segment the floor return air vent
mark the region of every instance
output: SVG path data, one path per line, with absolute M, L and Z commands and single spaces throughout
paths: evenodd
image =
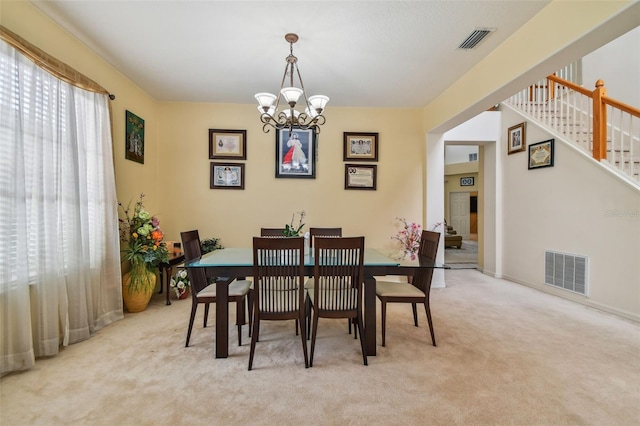
M 547 250 L 545 253 L 545 284 L 551 285 L 557 287 L 583 295 L 587 295 L 588 257 L 584 256 L 557 252 Z

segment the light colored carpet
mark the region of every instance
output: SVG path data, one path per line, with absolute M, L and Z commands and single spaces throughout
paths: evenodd
M 640 325 L 520 285 L 488 277 L 475 270 L 446 270 L 447 288 L 432 290 L 432 308 L 438 347 L 431 346 L 424 311 L 420 312 L 420 328 L 413 327 L 410 306 L 391 303 L 388 314 L 387 348 L 378 347 L 378 356 L 369 358 L 369 366 L 363 367 L 358 342 L 347 334 L 344 320 L 321 320 L 313 369 L 304 369 L 300 339 L 294 334 L 294 322 L 264 322 L 252 372 L 247 370 L 249 347 L 246 326 L 243 330 L 244 345 L 238 348 L 235 327 L 230 330 L 230 358 L 214 359 L 214 327 L 202 328 L 203 309 L 199 310 L 190 348 L 183 347 L 191 300 L 176 301 L 165 307 L 163 295 L 156 295 L 148 309 L 140 314 L 126 314 L 124 319 L 98 332 L 94 338 L 68 347 L 54 358 L 38 360 L 35 369 L 1 378 L 0 424 L 5 425 L 234 425 L 245 424 L 268 425 L 388 425 L 640 425 Z

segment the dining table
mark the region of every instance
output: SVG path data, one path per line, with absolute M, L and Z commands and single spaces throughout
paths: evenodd
M 228 358 L 228 308 L 228 285 L 235 279 L 253 276 L 253 248 L 224 248 L 207 253 L 196 259 L 185 262 L 185 267 L 189 270 L 204 267 L 207 277 L 216 277 L 216 297 L 215 358 Z M 421 256 L 417 256 L 413 259 L 400 258 L 396 252 L 371 248 L 364 248 L 364 319 L 365 345 L 368 356 L 376 356 L 376 350 L 376 276 L 394 275 L 401 276 L 414 276 L 418 270 L 428 268 L 448 268 L 448 266 L 431 259 Z M 306 276 L 313 276 L 314 256 L 310 253 L 304 256 L 304 268 Z

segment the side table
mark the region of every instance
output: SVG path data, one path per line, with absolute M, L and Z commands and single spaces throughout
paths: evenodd
M 171 253 L 170 256 L 169 261 L 165 263 L 161 263 L 159 266 L 160 284 L 160 295 L 163 291 L 163 286 L 165 287 L 166 297 L 166 305 L 171 305 L 170 298 L 170 283 L 172 268 L 178 265 L 184 261 L 184 254 L 180 253 Z

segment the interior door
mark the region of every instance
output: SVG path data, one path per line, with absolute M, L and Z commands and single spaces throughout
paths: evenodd
M 463 237 L 463 239 L 468 240 L 470 231 L 470 192 L 452 192 L 450 195 L 450 224 L 457 233 Z

